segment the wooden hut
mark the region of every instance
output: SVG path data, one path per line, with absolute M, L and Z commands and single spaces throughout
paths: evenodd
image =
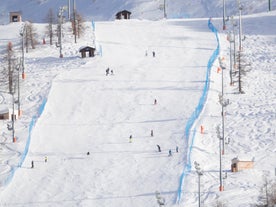
M 16 11 L 14 12 L 10 12 L 10 22 L 21 22 L 22 20 L 22 15 L 20 11 Z
M 5 120 L 9 119 L 9 111 L 8 107 L 4 106 L 0 106 L 0 120 Z
M 81 47 L 79 50 L 80 54 L 81 52 L 81 57 L 84 58 L 87 56 L 87 52 L 88 53 L 88 57 L 94 57 L 95 55 L 94 56 L 95 50 L 95 48 L 88 46 L 83 46 L 85 47 Z
M 13 114 L 13 110 L 8 108 L 7 106 L 0 105 L 0 120 L 12 120 Z M 17 118 L 18 110 L 14 110 L 14 118 L 15 118 L 14 120 L 18 119 Z
M 235 159 L 232 159 L 231 170 L 233 172 L 238 172 L 242 170 L 251 169 L 254 167 L 254 161 L 242 161 L 237 158 L 233 158 Z
M 116 17 L 116 19 L 130 19 L 131 12 L 127 11 L 128 10 L 124 10 L 119 12 L 115 15 Z

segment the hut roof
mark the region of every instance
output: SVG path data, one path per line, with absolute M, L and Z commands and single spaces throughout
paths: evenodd
M 11 11 L 10 14 L 22 14 L 22 11 Z
M 91 46 L 83 46 L 79 48 L 79 52 L 84 51 L 95 50 L 95 48 Z
M 8 106 L 4 105 L 0 105 L 0 114 L 8 113 L 9 111 L 9 110 Z
M 126 13 L 131 14 L 131 12 L 126 10 L 121 10 L 123 11 L 119 11 L 116 15 L 116 16 L 122 13 Z

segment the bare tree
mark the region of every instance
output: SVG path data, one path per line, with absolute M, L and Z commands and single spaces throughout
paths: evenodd
M 34 50 L 37 43 L 37 40 L 35 38 L 36 35 L 35 30 L 32 23 L 30 22 L 26 22 L 26 26 L 25 30 L 26 28 L 25 39 L 25 43 L 26 53 L 28 53 L 29 46 L 31 46 L 32 50 L 33 48 Z
M 80 38 L 84 32 L 85 28 L 84 25 L 84 21 L 82 17 L 79 13 L 75 12 L 74 11 L 74 16 L 72 20 L 71 19 L 72 27 L 73 34 L 75 37 L 75 44 L 76 42 L 76 37 Z
M 84 25 L 84 21 L 82 17 L 78 12 L 76 15 L 76 30 L 78 38 L 80 38 L 83 34 L 85 29 Z
M 3 83 L 6 85 L 8 85 L 8 90 L 10 94 L 14 93 L 15 87 L 14 89 L 15 83 L 15 72 L 14 74 L 15 66 L 15 59 L 13 50 L 13 46 L 11 42 L 9 42 L 7 46 L 7 53 L 5 57 L 5 59 L 7 63 L 7 69 L 4 69 L 3 72 L 3 78 L 4 76 Z M 7 88 L 3 89 L 6 90 L 6 89 Z M 7 78 L 6 80 L 4 79 Z
M 264 179 L 264 183 L 261 189 L 259 198 L 263 204 L 261 205 L 257 205 L 259 206 L 274 207 L 276 204 L 276 183 L 268 180 L 266 176 Z
M 0 65 L 1 65 L 0 70 L 0 88 L 1 88 L 0 90 L 4 90 L 2 91 L 6 90 L 4 88 L 5 85 L 6 87 L 8 74 L 7 72 L 7 68 L 3 66 L 5 65 L 4 60 L 1 60 Z
M 48 22 L 47 29 L 46 35 L 47 34 L 49 36 L 50 40 L 50 45 L 54 44 L 53 43 L 53 39 L 54 31 L 53 26 L 56 21 L 54 13 L 52 9 L 50 8 L 46 17 L 46 21 Z

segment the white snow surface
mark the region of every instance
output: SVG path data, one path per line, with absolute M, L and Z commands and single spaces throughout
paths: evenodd
M 207 64 L 217 46 L 215 35 L 208 27 L 208 19 L 183 19 L 155 21 L 145 20 L 111 21 L 97 21 L 94 33 L 91 27 L 91 23 L 87 21 L 85 34 L 75 45 L 69 23 L 64 25 L 63 51 L 64 58 L 59 58 L 59 48 L 52 46 L 42 44 L 42 39 L 45 35 L 45 24 L 35 24 L 39 46 L 25 54 L 25 67 L 26 79 L 21 80 L 21 103 L 23 114 L 15 123 L 15 134 L 18 140 L 13 144 L 11 132 L 6 129 L 7 121 L 1 121 L 0 176 L 1 181 L 0 198 L 0 206 L 71 206 L 142 207 L 157 206 L 156 191 L 166 200 L 166 206 L 198 206 L 198 179 L 193 162 L 198 162 L 203 171 L 201 178 L 201 206 L 214 206 L 219 202 L 232 207 L 244 207 L 261 203 L 260 194 L 264 176 L 275 181 L 276 155 L 275 125 L 276 95 L 275 89 L 276 75 L 275 53 L 276 49 L 276 12 L 272 12 L 248 16 L 243 20 L 243 30 L 246 37 L 243 43 L 244 58 L 247 71 L 242 78 L 242 89 L 245 94 L 238 94 L 238 85 L 236 76 L 234 86 L 230 86 L 229 69 L 229 43 L 226 38 L 228 31 L 222 31 L 221 19 L 211 20 L 219 31 L 220 45 L 221 51 L 219 56 L 223 59 L 226 66 L 224 73 L 224 98 L 229 100 L 229 104 L 225 109 L 225 137 L 231 141 L 225 147 L 225 153 L 222 157 L 222 169 L 228 174 L 224 182 L 224 191 L 219 191 L 219 141 L 215 128 L 221 125 L 221 106 L 217 97 L 221 92 L 221 81 L 222 73 L 217 73 L 218 59 L 212 66 L 207 100 L 200 116 L 195 122 L 189 137 L 185 137 L 185 126 L 199 102 L 206 79 Z M 20 57 L 20 36 L 21 22 L 0 26 L 0 35 L 1 57 L 5 55 L 5 49 L 9 41 L 13 43 L 16 54 Z M 233 157 L 254 160 L 254 168 L 235 173 L 230 172 Z M 102 51 L 92 58 L 81 59 L 78 51 L 80 47 L 96 43 L 98 53 L 101 45 Z M 9 183 L 4 183 L 18 164 L 24 151 L 29 135 L 29 127 L 32 120 L 36 121 L 30 133 L 31 140 L 27 155 L 22 166 L 17 168 Z M 1 93 L 0 104 L 11 104 L 10 94 Z M 189 160 L 192 165 L 180 187 L 180 178 Z M 46 101 L 43 113 L 39 116 L 39 107 Z M 105 71 L 109 67 L 115 74 L 106 76 Z M 182 197 L 177 201 L 177 195 L 180 188 Z M 200 126 L 204 126 L 204 133 L 200 134 Z M 162 152 L 157 151 L 157 144 L 161 146 Z M 152 129 L 155 136 L 149 136 Z M 173 156 L 168 156 L 171 148 Z M 34 160 L 34 169 L 30 167 Z M 133 137 L 130 143 L 129 136 Z M 157 56 L 152 55 L 153 50 Z

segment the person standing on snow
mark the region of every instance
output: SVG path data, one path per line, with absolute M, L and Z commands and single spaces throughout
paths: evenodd
M 132 135 L 130 135 L 129 139 L 129 143 L 132 143 Z
M 161 147 L 158 145 L 157 144 L 158 152 L 161 152 Z
M 108 67 L 106 70 L 106 76 L 108 76 L 109 72 L 110 69 Z

